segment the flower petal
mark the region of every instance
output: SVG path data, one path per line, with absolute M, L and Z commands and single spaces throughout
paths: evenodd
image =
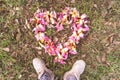
M 59 31 L 63 30 L 63 25 L 62 24 L 58 24 L 54 27 L 56 27 L 57 31 Z
M 69 53 L 73 54 L 77 54 L 77 53 L 76 49 L 72 49 L 74 50 L 70 50 Z
M 83 19 L 87 18 L 87 15 L 86 14 L 82 14 L 81 17 L 81 19 Z

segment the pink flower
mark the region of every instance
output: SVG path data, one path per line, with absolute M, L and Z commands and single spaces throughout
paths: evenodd
M 40 28 L 39 27 L 35 27 L 33 30 L 35 34 L 38 34 L 40 32 Z
M 69 53 L 73 54 L 77 54 L 77 53 L 76 49 L 72 49 L 74 50 L 69 50 Z
M 82 33 L 80 33 L 79 36 L 80 38 L 84 38 L 84 34 Z
M 44 42 L 45 34 L 40 32 L 35 35 L 35 36 L 37 40 L 37 41 L 41 40 L 39 41 Z
M 77 26 L 75 23 L 74 23 L 71 28 L 72 28 L 73 31 L 76 31 L 77 29 L 76 25 Z
M 47 24 L 44 19 L 41 19 L 40 23 L 45 26 L 46 24 L 47 26 Z
M 52 42 L 51 39 L 47 36 L 45 36 L 44 39 L 45 40 L 44 43 L 47 44 L 48 44 Z
M 29 21 L 30 23 L 35 22 L 35 19 L 34 18 L 30 18 Z
M 63 30 L 63 25 L 60 23 L 59 23 L 55 26 L 57 31 L 59 31 Z
M 44 32 L 45 30 L 45 26 L 44 26 L 40 24 L 38 26 L 41 32 Z
M 78 29 L 77 30 L 83 27 L 84 25 L 82 22 L 77 25 Z
M 84 38 L 83 28 L 80 28 L 80 30 L 79 28 L 77 32 L 78 36 L 78 37 L 83 38 Z
M 57 44 L 57 49 L 60 51 L 63 47 L 61 43 Z
M 62 53 L 63 58 L 66 60 L 68 57 L 68 52 L 64 53 Z
M 64 14 L 62 13 L 58 13 L 58 23 L 59 21 L 60 23 L 63 18 Z
M 53 43 L 48 43 L 50 44 L 46 44 L 45 51 L 50 55 L 56 55 L 56 48 Z
M 80 39 L 85 37 L 84 36 L 85 34 L 83 33 L 89 30 L 89 26 L 86 24 L 90 22 L 87 20 L 87 16 L 86 14 L 82 14 L 80 17 L 79 13 L 80 12 L 75 9 L 77 8 L 71 8 L 67 7 L 61 12 L 57 13 L 54 11 L 45 11 L 38 9 L 34 14 L 34 18 L 30 19 L 30 22 L 34 22 L 35 28 L 33 30 L 35 34 L 35 36 L 37 40 L 38 42 L 39 40 L 41 47 L 42 45 L 44 49 L 45 47 L 45 52 L 47 52 L 50 56 L 54 56 L 55 58 L 55 62 L 60 62 L 61 64 L 65 64 L 65 60 L 68 58 L 69 54 L 77 54 L 76 45 L 77 44 L 78 44 Z M 46 27 L 47 29 L 52 28 L 56 29 L 57 33 L 58 32 L 64 29 L 64 25 L 66 28 L 66 26 L 70 26 L 72 30 L 72 34 L 65 43 L 62 44 L 57 42 L 57 40 L 52 41 L 53 40 L 49 38 L 49 37 L 45 35 L 46 31 L 45 33 Z
M 76 43 L 77 45 L 79 43 L 80 37 L 80 33 L 79 35 L 78 31 L 73 31 L 73 33 L 69 38 L 69 40 Z
M 46 11 L 45 14 L 45 18 L 47 23 L 49 24 L 52 23 L 50 24 L 55 24 L 56 23 L 55 19 L 57 16 L 56 12 L 54 11 L 48 12 L 50 11 Z
M 38 26 L 42 32 L 44 32 L 46 28 L 44 28 L 46 27 L 40 24 Z
M 50 20 L 52 24 L 55 24 L 56 23 L 55 19 L 57 16 L 56 12 L 55 11 L 51 11 L 50 16 L 51 14 Z
M 71 8 L 67 7 L 62 11 L 63 14 L 68 15 L 69 15 L 70 9 Z
M 44 15 L 46 15 L 42 12 L 39 11 L 34 14 L 34 15 L 36 19 L 39 18 L 44 18 Z
M 66 59 L 68 53 L 67 53 L 69 49 L 67 48 L 69 47 L 66 47 L 61 49 L 62 57 L 63 55 Z
M 84 31 L 88 31 L 89 30 L 89 26 L 85 24 L 83 30 Z
M 71 12 L 70 13 L 73 18 L 78 17 L 79 17 L 79 12 L 75 9 L 77 8 L 71 8 Z
M 40 24 L 36 26 L 33 30 L 35 33 L 36 34 L 40 32 L 44 32 L 45 30 L 45 26 L 44 26 Z
M 76 37 L 74 36 L 70 36 L 69 39 L 69 41 L 74 42 L 76 42 Z
M 65 61 L 62 59 L 60 59 L 57 57 L 56 56 L 54 62 L 57 63 L 55 62 L 60 62 L 61 64 L 65 64 Z
M 82 14 L 81 17 L 81 19 L 83 19 L 87 18 L 87 15 L 86 14 Z

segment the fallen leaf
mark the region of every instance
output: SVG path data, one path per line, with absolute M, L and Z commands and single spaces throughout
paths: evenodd
M 100 56 L 96 56 L 96 60 L 100 63 L 101 63 L 101 59 Z
M 80 57 L 85 58 L 86 56 L 86 54 L 84 54 Z
M 20 79 L 21 79 L 22 75 L 21 74 L 17 77 Z
M 20 41 L 21 35 L 21 33 L 18 33 L 16 36 L 16 40 L 19 41 Z
M 16 35 L 16 40 L 19 41 L 20 41 L 22 34 L 20 29 L 18 27 Z
M 112 8 L 112 7 L 115 3 L 115 1 L 109 1 L 109 4 L 108 9 Z
M 110 34 L 108 39 L 110 44 L 113 43 L 115 33 L 111 33 L 113 34 Z
M 20 7 L 14 7 L 14 10 L 19 11 L 20 9 Z
M 97 4 L 94 4 L 92 5 L 96 8 L 98 8 Z
M 101 61 L 104 63 L 106 63 L 106 56 L 105 52 L 102 56 Z
M 31 27 L 27 19 L 25 22 L 25 26 L 24 26 L 26 30 L 27 27 L 30 31 L 31 29 Z
M 38 51 L 38 54 L 41 55 L 43 53 L 40 51 Z
M 39 47 L 35 47 L 35 49 L 41 50 L 43 48 Z
M 114 37 L 112 35 L 109 39 L 109 42 L 112 43 L 113 43 Z
M 109 53 L 113 51 L 113 48 L 109 47 L 107 47 L 107 53 Z
M 6 48 L 2 48 L 3 51 L 9 52 L 10 50 L 7 46 Z

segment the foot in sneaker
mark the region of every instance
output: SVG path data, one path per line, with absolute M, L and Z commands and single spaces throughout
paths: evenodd
M 45 65 L 45 64 L 42 60 L 38 58 L 34 58 L 33 60 L 33 64 L 34 68 L 38 75 L 38 80 L 54 80 L 54 75 L 52 71 L 48 69 L 47 68 Z
M 64 75 L 63 79 L 66 80 L 80 80 L 80 75 L 84 72 L 85 66 L 86 65 L 84 61 L 82 60 L 77 60 L 73 65 L 72 69 L 64 74 Z

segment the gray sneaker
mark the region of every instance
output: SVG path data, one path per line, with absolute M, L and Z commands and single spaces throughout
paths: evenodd
M 82 60 L 77 60 L 73 65 L 72 69 L 64 74 L 64 75 L 63 79 L 66 80 L 80 80 L 80 75 L 84 72 L 85 66 L 86 65 L 84 61 Z
M 34 58 L 33 60 L 33 64 L 34 68 L 36 71 L 38 75 L 38 80 L 54 80 L 54 75 L 52 71 L 46 67 L 44 62 L 40 59 L 38 58 Z

